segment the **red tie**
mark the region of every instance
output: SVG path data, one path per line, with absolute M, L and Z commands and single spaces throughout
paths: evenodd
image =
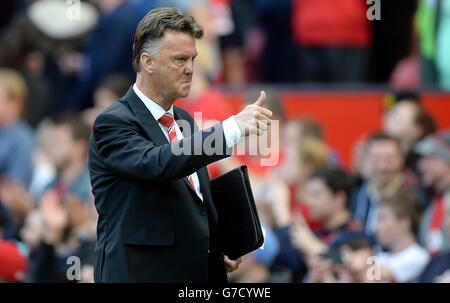
M 176 133 L 174 119 L 171 115 L 170 113 L 165 113 L 159 120 L 160 123 L 164 125 L 167 129 L 169 136 L 170 142 L 174 142 L 174 141 L 178 140 Z M 191 175 L 187 177 L 189 178 L 188 179 L 195 191 L 196 191 Z

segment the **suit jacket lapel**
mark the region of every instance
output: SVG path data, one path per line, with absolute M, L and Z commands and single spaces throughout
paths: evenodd
M 131 109 L 133 110 L 141 125 L 146 134 L 150 137 L 156 146 L 161 146 L 161 145 L 169 143 L 158 123 L 143 102 L 135 93 L 132 86 L 127 93 L 124 98 L 130 105 Z

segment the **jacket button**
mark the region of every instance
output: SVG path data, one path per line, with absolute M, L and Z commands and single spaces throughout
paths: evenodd
M 209 244 L 209 237 L 204 237 L 203 239 L 205 244 Z
M 206 216 L 207 214 L 206 210 L 204 209 L 203 208 L 200 212 L 200 213 L 202 216 Z

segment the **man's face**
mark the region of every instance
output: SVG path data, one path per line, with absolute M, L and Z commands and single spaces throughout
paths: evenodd
M 328 219 L 331 214 L 336 210 L 333 192 L 328 188 L 323 180 L 319 178 L 313 178 L 308 180 L 306 184 L 306 202 L 309 208 L 311 219 L 323 221 Z
M 412 102 L 401 102 L 397 104 L 385 114 L 384 121 L 384 128 L 386 133 L 399 139 L 404 140 L 408 142 L 413 142 L 418 139 L 418 135 L 414 121 L 416 115 L 418 111 L 418 105 Z
M 368 147 L 367 154 L 365 159 L 370 167 L 369 171 L 370 179 L 375 185 L 381 188 L 387 186 L 392 181 L 394 177 L 402 171 L 403 167 L 403 157 L 397 144 L 390 140 L 380 140 L 371 143 Z
M 153 77 L 160 91 L 161 96 L 167 100 L 174 101 L 179 98 L 183 98 L 187 96 L 190 91 L 193 72 L 193 68 L 194 60 L 197 55 L 197 52 L 194 37 L 187 33 L 172 31 L 167 31 L 164 35 L 160 42 L 157 56 L 154 59 Z
M 390 248 L 405 232 L 406 226 L 405 228 L 404 219 L 398 218 L 390 207 L 383 205 L 379 207 L 376 225 L 376 236 L 377 240 L 383 247 Z
M 447 186 L 450 186 L 449 184 L 445 184 L 445 182 L 448 182 L 450 173 L 450 163 L 449 163 L 440 157 L 432 155 L 422 157 L 419 162 L 419 169 L 422 174 L 422 181 L 425 186 L 433 186 L 436 190 L 441 191 Z

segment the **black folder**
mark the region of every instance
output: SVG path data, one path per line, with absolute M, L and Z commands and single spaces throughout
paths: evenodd
M 264 238 L 254 199 L 249 180 L 247 166 L 243 165 L 224 174 L 216 178 L 211 181 L 211 186 L 213 198 L 218 214 L 218 222 L 219 236 L 221 240 L 225 255 L 234 260 L 262 246 L 264 242 Z

